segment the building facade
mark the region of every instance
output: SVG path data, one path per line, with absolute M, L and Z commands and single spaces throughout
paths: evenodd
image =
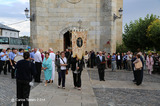
M 30 5 L 31 15 L 35 14 L 35 19 L 31 21 L 31 38 L 32 46 L 35 47 L 42 48 L 46 50 L 51 47 L 56 51 L 62 51 L 68 48 L 72 47 L 71 40 L 72 34 L 72 30 L 76 28 L 76 29 L 87 30 L 88 33 L 87 38 L 87 46 L 86 50 L 88 51 L 91 50 L 98 51 L 100 50 L 108 52 L 116 52 L 116 43 L 121 43 L 122 41 L 122 18 L 120 19 L 114 20 L 113 17 L 114 14 L 119 15 L 118 10 L 123 7 L 123 0 L 30 0 Z
M 0 36 L 5 37 L 10 37 L 19 38 L 19 33 L 20 31 L 13 28 L 7 26 L 0 23 Z

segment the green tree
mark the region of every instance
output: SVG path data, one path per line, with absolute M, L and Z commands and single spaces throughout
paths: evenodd
M 124 44 L 124 43 L 120 44 L 117 44 L 116 51 L 118 53 L 125 53 L 129 50 L 128 49 Z
M 157 19 L 157 16 L 152 14 L 151 16 L 147 15 L 144 19 L 140 18 L 139 19 L 134 21 L 134 22 L 131 21 L 129 25 L 126 24 L 124 29 L 123 40 L 123 41 L 127 48 L 131 49 L 130 50 L 134 52 L 137 51 L 138 48 L 142 49 L 140 50 L 145 50 L 147 48 L 152 48 L 153 44 L 152 40 L 149 39 L 146 35 L 147 35 L 147 31 L 148 27 L 151 23 L 152 22 L 156 19 Z
M 160 45 L 159 40 L 160 42 L 160 20 L 158 19 L 157 19 L 151 23 L 152 24 L 148 26 L 147 32 L 147 36 L 151 39 L 156 50 L 160 50 Z
M 22 40 L 23 44 L 28 44 L 26 45 L 30 46 L 30 37 L 28 36 L 23 36 L 19 37 L 25 40 Z

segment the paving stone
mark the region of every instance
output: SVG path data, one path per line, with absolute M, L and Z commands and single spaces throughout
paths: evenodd
M 118 89 L 113 88 L 115 89 L 110 88 L 100 89 L 98 88 L 97 90 L 95 87 L 94 91 L 98 101 L 99 106 L 160 106 L 160 90 L 141 90 L 133 89 L 135 90 L 131 89 L 122 89 L 116 88 Z

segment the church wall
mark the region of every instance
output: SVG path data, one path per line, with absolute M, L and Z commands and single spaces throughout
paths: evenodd
M 31 13 L 35 13 L 36 15 L 36 20 L 33 22 L 31 22 L 31 34 L 33 43 L 33 47 L 41 47 L 45 50 L 46 50 L 51 47 L 56 51 L 62 51 L 63 49 L 63 34 L 65 34 L 69 29 L 73 29 L 73 27 L 79 27 L 78 21 L 82 19 L 82 23 L 81 27 L 88 30 L 88 35 L 87 46 L 86 50 L 96 50 L 94 51 L 104 50 L 108 52 L 111 52 L 115 50 L 115 49 L 116 35 L 117 32 L 120 32 L 120 28 L 116 33 L 116 23 L 113 23 L 113 10 L 114 12 L 118 11 L 116 5 L 118 5 L 122 2 L 116 2 L 119 0 L 83 0 L 80 2 L 76 4 L 72 4 L 67 2 L 67 0 L 30 0 L 31 8 Z M 112 49 L 111 49 L 109 45 L 105 45 L 110 40 Z M 120 27 L 120 23 L 117 23 L 119 26 Z

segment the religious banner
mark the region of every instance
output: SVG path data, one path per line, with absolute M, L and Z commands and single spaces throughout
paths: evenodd
M 73 57 L 76 57 L 77 55 L 78 59 L 82 59 L 83 55 L 84 55 L 87 43 L 87 31 L 74 30 L 73 32 L 72 30 L 72 45 Z

